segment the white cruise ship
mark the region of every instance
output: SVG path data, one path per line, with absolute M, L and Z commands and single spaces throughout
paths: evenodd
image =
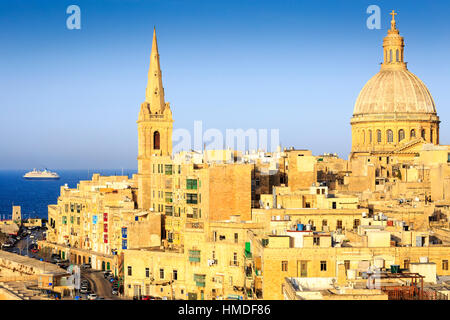
M 31 171 L 26 173 L 23 177 L 23 178 L 28 179 L 58 179 L 60 178 L 58 174 L 54 172 L 49 171 L 46 169 L 45 169 L 42 171 L 34 169 Z

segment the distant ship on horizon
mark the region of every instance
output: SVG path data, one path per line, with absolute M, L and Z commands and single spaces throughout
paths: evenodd
M 59 179 L 60 177 L 56 172 L 52 172 L 46 169 L 45 169 L 42 171 L 34 169 L 31 171 L 26 173 L 23 177 L 23 178 L 28 179 Z

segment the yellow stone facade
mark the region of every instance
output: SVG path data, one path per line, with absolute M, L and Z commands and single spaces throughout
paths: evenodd
M 333 278 L 338 286 L 334 294 L 322 299 L 388 299 L 385 292 L 364 287 L 352 288 L 356 284 L 364 284 L 363 274 L 375 267 L 385 272 L 396 263 L 409 272 L 411 263 L 433 268 L 437 275 L 450 275 L 448 264 L 450 253 L 450 189 L 449 148 L 439 144 L 439 123 L 433 99 L 423 83 L 407 70 L 403 52 L 404 44 L 393 17 L 390 30 L 383 43 L 383 62 L 380 72 L 367 83 L 357 99 L 352 120 L 352 151 L 348 161 L 329 154 L 314 156 L 311 151 L 286 148 L 282 151 L 245 154 L 235 150 L 209 150 L 202 153 L 182 152 L 172 156 L 172 111 L 165 101 L 156 35 L 154 31 L 145 101 L 142 103 L 138 118 L 138 173 L 131 178 L 93 176 L 92 181 L 82 181 L 76 189 L 62 188 L 57 204 L 49 206 L 49 227 L 47 241 L 42 243 L 78 262 L 92 258 L 94 268 L 109 269 L 108 263 L 123 280 L 125 298 L 153 296 L 169 299 L 283 299 L 295 294 L 286 292 L 286 278 L 306 278 L 319 282 Z M 94 225 L 93 215 L 99 219 Z

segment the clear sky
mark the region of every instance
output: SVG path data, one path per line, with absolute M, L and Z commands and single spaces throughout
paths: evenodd
M 193 129 L 194 120 L 202 120 L 204 129 L 217 128 L 225 132 L 225 128 L 279 128 L 282 146 L 311 149 L 313 153 L 336 152 L 346 159 L 351 146 L 350 120 L 357 95 L 363 86 L 379 69 L 382 58 L 381 46 L 391 17 L 387 14 L 393 9 L 398 10 L 397 25 L 406 43 L 405 56 L 409 69 L 423 80 L 434 97 L 441 122 L 441 144 L 450 144 L 450 89 L 450 1 L 265 1 L 261 0 L 215 1 L 166 0 L 162 1 L 114 0 L 16 0 L 0 2 L 0 169 L 30 169 L 34 167 L 63 168 L 137 168 L 137 120 L 140 104 L 144 101 L 153 27 L 156 26 L 166 100 L 171 103 L 175 128 Z M 81 9 L 81 30 L 69 30 L 66 26 L 66 7 L 76 3 Z M 381 8 L 381 30 L 368 30 L 366 8 L 373 3 Z

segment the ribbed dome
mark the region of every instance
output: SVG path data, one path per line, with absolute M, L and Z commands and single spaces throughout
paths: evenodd
M 423 82 L 415 75 L 404 68 L 405 69 L 383 70 L 383 69 L 368 81 L 361 91 L 356 101 L 353 114 L 355 115 L 368 114 L 417 113 L 436 114 L 435 104 L 429 91 Z

